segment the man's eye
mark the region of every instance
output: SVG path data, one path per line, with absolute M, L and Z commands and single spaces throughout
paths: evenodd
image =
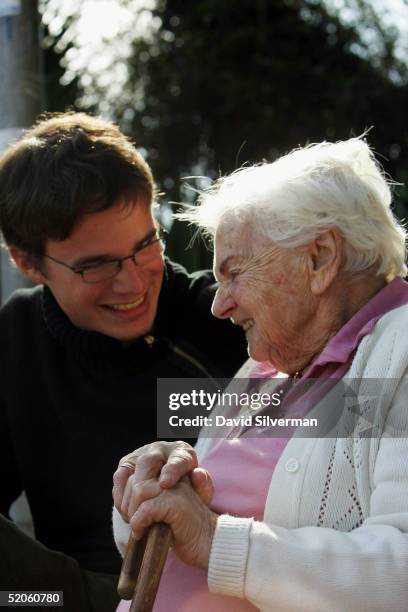
M 102 261 L 104 262 L 100 262 L 83 266 L 79 268 L 75 269 L 75 272 L 80 273 L 99 269 L 110 263 L 112 263 L 108 261 Z
M 238 270 L 231 270 L 229 274 L 231 280 L 233 280 L 239 275 L 240 271 Z

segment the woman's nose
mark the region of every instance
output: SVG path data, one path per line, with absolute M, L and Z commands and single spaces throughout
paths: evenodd
M 216 317 L 221 319 L 230 318 L 232 313 L 236 306 L 236 303 L 229 291 L 222 287 L 219 287 L 215 295 L 212 306 L 212 314 Z

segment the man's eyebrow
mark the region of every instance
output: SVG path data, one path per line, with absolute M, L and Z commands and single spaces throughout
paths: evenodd
M 109 254 L 105 253 L 103 254 L 97 254 L 90 256 L 85 256 L 80 258 L 72 263 L 72 267 L 76 268 L 80 268 L 89 265 L 111 261 L 122 258 L 120 257 L 116 257 Z M 158 228 L 152 228 L 146 236 L 140 240 L 136 241 L 131 251 L 132 252 L 136 250 L 145 242 L 152 238 L 158 232 Z

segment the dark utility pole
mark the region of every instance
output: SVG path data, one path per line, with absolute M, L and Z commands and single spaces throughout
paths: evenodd
M 44 109 L 42 67 L 39 39 L 40 35 L 40 19 L 37 0 L 0 0 L 0 154 L 17 139 L 23 129 L 31 125 L 40 112 Z M 14 289 L 26 285 L 25 281 L 15 268 L 10 266 L 7 253 L 3 250 L 1 257 L 1 275 L 0 290 L 2 303 Z

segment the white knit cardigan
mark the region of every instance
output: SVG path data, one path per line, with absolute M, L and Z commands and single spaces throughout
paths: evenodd
M 387 379 L 387 392 L 374 398 L 367 395 L 366 404 L 380 434 L 374 437 L 335 437 L 337 432 L 347 432 L 347 410 L 329 438 L 302 438 L 295 435 L 288 443 L 274 470 L 268 493 L 263 522 L 225 515 L 219 517 L 211 551 L 208 578 L 209 587 L 212 592 L 246 599 L 264 612 L 408 612 L 408 409 L 406 396 L 408 361 L 408 306 L 402 306 L 384 315 L 377 323 L 372 333 L 361 341 L 346 378 L 361 379 L 359 397 L 364 396 L 364 379 Z M 117 515 L 114 519 L 116 543 L 121 551 L 128 538 Z M 199 459 L 204 457 L 213 440 L 201 436 L 196 446 Z M 323 418 L 328 405 L 326 401 L 316 405 L 308 416 Z M 237 375 L 245 378 L 248 369 L 244 366 Z
M 346 377 L 361 380 L 359 397 L 364 397 L 364 379 L 387 379 L 386 392 L 380 397 L 367 397 L 366 402 L 380 434 L 374 437 L 339 437 L 307 438 L 293 437 L 288 443 L 274 470 L 269 489 L 263 522 L 223 515 L 219 517 L 212 547 L 208 575 L 209 588 L 212 592 L 244 598 L 263 611 L 288 612 L 408 612 L 408 404 L 406 375 L 408 367 L 408 306 L 402 306 L 384 315 L 377 323 L 372 333 L 362 340 Z M 210 439 L 200 438 L 196 450 L 201 460 L 211 443 Z M 323 417 L 322 407 L 327 410 L 326 401 L 318 404 L 308 416 Z M 344 434 L 349 416 L 346 410 L 337 428 Z

